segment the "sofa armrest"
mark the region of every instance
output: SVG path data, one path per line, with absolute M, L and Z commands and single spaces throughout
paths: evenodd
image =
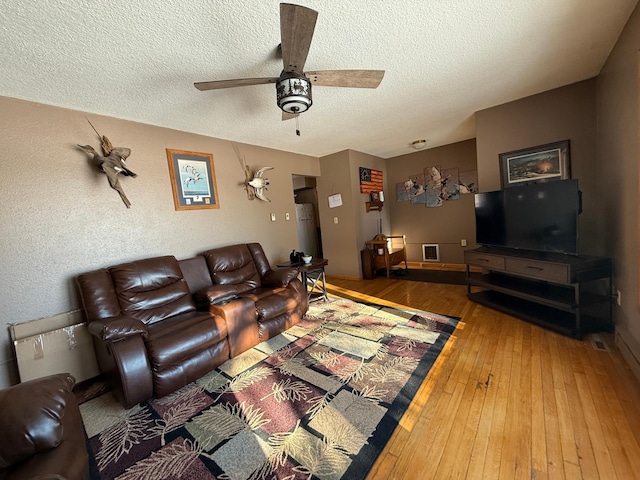
M 0 392 L 0 410 L 2 414 L 0 421 L 0 430 L 2 434 L 0 441 L 0 470 L 5 469 L 42 451 L 53 449 L 59 445 L 63 436 L 63 420 L 67 403 L 67 395 L 75 384 L 75 380 L 70 374 L 58 374 L 25 382 L 5 389 Z
M 139 320 L 128 316 L 119 316 L 117 317 L 111 317 L 103 319 L 95 320 L 89 323 L 88 328 L 90 333 L 96 337 L 104 341 L 114 342 L 135 335 L 141 335 L 145 340 L 149 334 L 146 325 Z
M 272 287 L 284 287 L 288 286 L 291 281 L 298 276 L 300 270 L 296 267 L 283 267 L 274 270 L 270 270 L 266 273 L 262 279 L 262 283 L 267 286 Z

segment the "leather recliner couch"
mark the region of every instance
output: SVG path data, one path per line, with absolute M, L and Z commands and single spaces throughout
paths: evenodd
M 220 313 L 218 304 L 233 299 L 249 299 L 255 310 L 258 341 L 266 341 L 294 325 L 299 321 L 308 309 L 308 300 L 306 288 L 298 278 L 298 268 L 283 268 L 272 270 L 260 244 L 251 242 L 251 244 L 233 245 L 209 250 L 203 253 L 213 282 L 212 286 L 195 293 L 196 301 L 199 305 L 210 308 L 213 312 Z
M 211 249 L 206 255 L 178 262 L 173 256 L 156 257 L 127 263 L 83 274 L 77 279 L 89 329 L 93 337 L 99 367 L 107 376 L 117 398 L 126 409 L 152 397 L 162 397 L 197 379 L 232 357 L 298 322 L 307 310 L 308 302 L 305 288 L 297 277 L 297 268 L 272 270 L 259 243 L 218 248 L 219 257 Z M 242 272 L 232 273 L 239 264 Z
M 87 455 L 85 433 L 79 408 L 72 389 L 76 381 L 70 374 L 58 374 L 21 383 L 0 391 L 0 479 L 5 480 L 42 479 L 76 480 L 89 479 L 88 453 Z
M 94 337 L 94 345 L 100 370 L 107 376 L 116 396 L 126 409 L 155 396 L 160 397 L 169 394 L 203 375 L 229 358 L 229 351 L 226 339 L 227 330 L 223 319 L 206 311 L 198 311 L 175 256 L 162 256 L 131 262 L 83 274 L 77 277 L 89 330 Z

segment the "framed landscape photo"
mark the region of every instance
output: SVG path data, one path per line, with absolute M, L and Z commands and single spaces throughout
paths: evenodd
M 198 209 L 219 208 L 219 201 L 217 191 L 213 158 L 212 154 L 166 149 L 174 201 L 175 210 L 191 210 Z
M 520 150 L 499 154 L 502 188 L 528 184 L 544 181 L 567 179 L 571 178 L 570 173 L 570 166 L 569 139 Z

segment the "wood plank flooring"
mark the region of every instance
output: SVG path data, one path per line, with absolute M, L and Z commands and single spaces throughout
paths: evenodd
M 391 305 L 402 305 L 463 318 L 458 327 L 368 476 L 368 480 L 461 479 L 584 479 L 621 480 L 640 479 L 640 386 L 616 349 L 611 335 L 601 334 L 609 351 L 596 350 L 589 339 L 577 341 L 468 301 L 465 286 L 437 284 L 382 278 L 362 281 L 348 280 L 328 276 L 328 291 L 341 296 Z

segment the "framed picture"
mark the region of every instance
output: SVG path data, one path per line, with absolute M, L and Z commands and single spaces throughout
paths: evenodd
M 214 208 L 219 208 L 219 202 L 216 183 L 213 156 L 207 153 L 200 153 L 178 150 L 166 149 L 174 201 L 175 210 L 188 210 Z
M 535 147 L 499 154 L 501 173 L 502 188 L 545 181 L 566 179 L 570 178 L 570 165 L 569 140 L 564 140 Z

